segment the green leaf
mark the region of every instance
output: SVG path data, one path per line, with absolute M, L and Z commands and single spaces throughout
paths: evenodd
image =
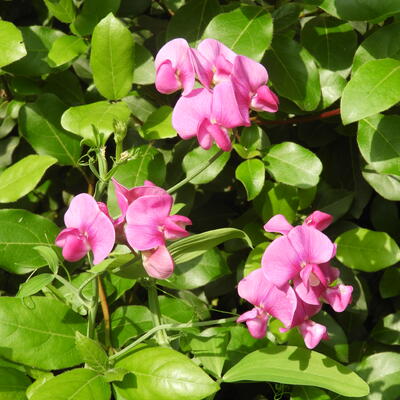
M 163 318 L 167 323 L 185 323 L 197 320 L 196 311 L 195 307 L 191 304 L 182 299 L 166 296 L 158 296 L 160 306 L 160 310 Z
M 300 4 L 290 3 L 285 3 L 276 8 L 272 14 L 273 18 L 273 24 L 274 32 L 277 33 L 282 31 L 298 22 L 299 15 L 303 8 Z
M 400 295 L 400 285 L 397 284 L 400 280 L 400 270 L 397 266 L 392 268 L 389 268 L 385 270 L 381 279 L 379 283 L 379 290 L 380 294 L 383 299 L 394 297 Z
M 312 111 L 319 105 L 321 94 L 318 69 L 313 58 L 306 49 L 297 42 L 285 36 L 275 35 L 273 40 L 271 49 L 266 52 L 265 61 L 274 88 L 278 94 L 291 100 L 295 103 L 302 109 L 306 111 Z
M 305 386 L 295 386 L 292 391 L 291 394 L 290 400 L 329 400 L 332 398 L 322 390 L 318 388 L 311 387 Z
M 261 60 L 265 52 L 271 44 L 273 29 L 271 15 L 261 7 L 250 5 L 243 5 L 229 12 L 220 14 L 213 18 L 207 27 L 202 38 L 212 38 L 220 41 L 238 54 L 244 55 L 257 61 Z
M 84 319 L 59 301 L 43 297 L 31 297 L 24 300 L 16 298 L 0 297 L 0 335 L 2 339 L 2 344 L 0 348 L 0 355 L 18 363 L 22 363 L 36 368 L 52 370 L 71 367 L 81 363 L 82 359 L 75 348 L 75 331 L 85 332 L 86 324 Z
M 42 26 L 31 26 L 27 27 L 20 27 L 27 52 L 26 56 L 5 68 L 8 71 L 16 75 L 31 76 L 41 76 L 41 75 L 53 72 L 46 60 L 48 53 L 56 39 L 64 35 L 61 31 Z
M 374 272 L 392 265 L 400 260 L 400 249 L 394 240 L 386 232 L 377 232 L 362 228 L 355 228 L 340 235 L 335 242 L 337 245 L 337 256 L 338 260 L 348 267 L 368 272 Z
M 400 345 L 400 312 L 395 312 L 397 313 L 390 314 L 381 319 L 372 331 L 372 337 L 378 342 L 390 345 Z
M 72 107 L 64 112 L 61 119 L 61 124 L 64 129 L 89 140 L 94 140 L 93 128 L 92 125 L 95 126 L 100 133 L 104 134 L 107 139 L 114 130 L 114 120 L 127 123 L 130 115 L 130 111 L 126 104 L 122 102 L 116 103 L 110 103 L 106 101 L 102 101 L 80 106 Z
M 11 136 L 0 141 L 0 170 L 1 170 L 8 166 L 12 163 L 12 157 L 14 152 L 16 148 L 20 142 L 20 138 L 19 137 Z
M 200 400 L 216 392 L 219 388 L 218 384 L 209 377 L 196 365 L 192 361 L 182 354 L 168 348 L 156 347 L 137 347 L 133 352 L 116 363 L 116 367 L 126 369 L 134 374 L 126 375 L 123 382 L 113 384 L 117 397 L 132 399 L 140 398 L 142 400 L 184 400 L 188 399 L 195 400 Z
M 133 51 L 134 55 L 134 64 L 133 83 L 141 85 L 146 85 L 153 84 L 155 80 L 155 74 L 154 59 L 151 53 L 145 47 L 141 45 L 134 41 L 134 47 Z
M 145 123 L 143 124 L 139 130 L 139 134 L 146 140 L 153 140 L 158 139 L 171 138 L 177 136 L 177 132 L 175 130 L 172 126 L 172 113 L 173 109 L 168 106 L 161 106 L 154 111 L 147 119 Z
M 199 165 L 204 164 L 220 150 L 215 144 L 208 150 L 204 150 L 203 148 L 199 147 L 187 153 L 183 159 L 182 165 L 185 172 L 187 176 L 191 175 L 199 166 Z M 209 166 L 202 172 L 190 181 L 193 184 L 203 184 L 208 183 L 214 180 L 216 176 L 220 173 L 228 161 L 230 157 L 230 152 L 222 152 L 222 154 Z
M 346 79 L 341 76 L 340 73 L 323 69 L 319 70 L 320 77 L 320 81 L 322 100 L 322 104 L 321 108 L 324 109 L 328 107 L 341 97 L 343 90 L 347 83 Z M 326 138 L 319 137 L 320 141 Z
M 360 151 L 367 163 L 379 173 L 400 175 L 400 141 L 396 133 L 400 128 L 400 116 L 392 115 L 384 116 L 386 115 L 378 114 L 359 121 L 357 139 Z
M 81 36 L 85 36 L 90 35 L 95 27 L 99 21 L 105 17 L 110 13 L 116 14 L 119 8 L 120 4 L 120 0 L 101 0 L 100 2 L 97 0 L 85 0 L 82 7 L 81 11 L 74 21 L 70 26 L 72 32 Z
M 53 63 L 55 67 L 59 66 L 72 61 L 81 54 L 82 54 L 87 50 L 87 46 L 83 39 L 75 36 L 70 35 L 66 35 L 60 37 L 54 41 L 48 55 L 49 60 Z
M 26 391 L 26 397 L 30 400 L 36 390 L 42 385 L 54 377 L 53 373 L 49 372 L 43 372 L 39 377 L 35 377 L 36 379 L 28 388 Z M 27 398 L 23 399 L 26 400 L 26 399 Z
M 45 246 L 35 246 L 34 248 L 44 259 L 52 272 L 55 274 L 58 272 L 59 260 L 57 254 L 51 247 Z
M 56 17 L 60 21 L 65 23 L 69 23 L 73 21 L 75 17 L 76 11 L 75 6 L 73 0 L 44 0 L 45 3 L 50 13 Z
M 397 89 L 400 85 L 400 60 L 387 58 L 385 59 L 369 61 L 358 69 L 344 89 L 341 101 L 341 115 L 344 124 L 348 124 L 362 119 L 385 110 L 391 107 L 400 101 L 400 93 Z
M 389 58 L 400 59 L 400 42 L 396 39 L 400 34 L 400 23 L 393 23 L 382 27 L 374 32 L 365 39 L 358 48 L 355 54 L 353 64 L 352 71 L 353 75 L 359 67 L 371 60 L 378 59 Z
M 247 355 L 224 375 L 223 382 L 256 381 L 269 381 L 297 385 L 310 385 L 324 388 L 345 396 L 349 396 L 358 397 L 367 395 L 369 391 L 368 385 L 352 371 L 331 359 L 316 352 L 291 346 L 280 346 L 270 345 L 266 349 L 258 350 Z M 342 384 L 345 380 L 346 384 Z
M 34 248 L 35 246 L 44 245 L 55 247 L 54 241 L 60 229 L 51 221 L 41 216 L 33 214 L 25 210 L 4 209 L 0 211 L 0 267 L 15 274 L 24 274 L 40 267 L 47 265 L 47 263 Z
M 367 381 L 370 387 L 370 395 L 365 399 L 372 400 L 397 400 L 399 392 L 400 370 L 400 354 L 393 352 L 379 352 L 381 353 L 371 355 L 363 359 L 356 367 L 356 372 L 360 374 L 361 377 Z
M 177 38 L 185 38 L 191 45 L 195 45 L 201 38 L 205 29 L 210 21 L 220 13 L 220 6 L 218 0 L 192 0 L 187 4 L 180 8 L 173 16 L 168 24 L 166 36 L 167 41 Z
M 104 372 L 104 377 L 107 382 L 120 381 L 122 381 L 127 373 L 130 373 L 126 370 L 121 368 L 113 368 Z
M 101 94 L 108 99 L 113 100 L 119 99 L 128 94 L 132 86 L 134 65 L 133 64 L 133 38 L 130 32 L 120 20 L 116 18 L 110 13 L 103 19 L 97 25 L 93 32 L 91 47 L 90 64 L 93 74 L 94 83 Z
M 97 372 L 87 369 L 80 368 L 65 372 L 53 378 L 46 382 L 37 389 L 29 400 L 86 400 L 90 399 L 103 400 L 109 400 L 111 396 L 111 392 L 109 384 L 105 381 L 104 377 Z
M 0 400 L 26 400 L 26 396 L 25 393 L 27 388 L 31 383 L 30 379 L 23 373 L 13 368 L 8 368 L 0 367 Z
M 208 250 L 217 246 L 222 243 L 232 239 L 244 239 L 250 247 L 252 246 L 250 239 L 245 232 L 234 228 L 223 228 L 192 235 L 174 242 L 168 248 L 176 264 L 177 264 L 189 261 L 203 254 Z
M 261 155 L 271 144 L 268 137 L 264 131 L 260 127 L 256 125 L 251 125 L 253 126 L 243 128 L 240 135 L 240 143 L 234 143 L 233 146 L 237 153 L 243 158 L 247 159 L 256 157 Z
M 377 173 L 371 169 L 367 166 L 363 172 L 362 170 L 362 174 L 365 180 L 372 186 L 374 190 L 384 198 L 388 200 L 395 201 L 400 201 L 400 182 L 399 178 L 393 176 L 381 174 Z
M 236 169 L 235 176 L 244 185 L 247 195 L 247 199 L 248 201 L 252 200 L 259 195 L 264 185 L 265 179 L 265 167 L 262 161 L 258 159 L 252 159 L 242 162 Z
M 160 282 L 161 285 L 178 289 L 194 289 L 205 285 L 231 272 L 224 258 L 219 250 L 214 248 L 207 251 L 200 256 L 186 262 L 176 264 L 174 268 L 174 274 L 169 278 Z
M 27 281 L 20 285 L 19 291 L 16 296 L 22 298 L 31 296 L 39 292 L 54 280 L 54 274 L 44 273 L 39 275 L 38 275 L 31 278 Z
M 128 106 L 135 117 L 142 122 L 146 121 L 146 120 L 157 108 L 150 102 L 144 98 L 140 96 L 138 92 L 132 91 L 129 96 L 123 98 L 123 100 Z M 134 79 L 135 82 L 135 76 Z
M 79 138 L 64 130 L 60 124 L 60 120 L 63 113 L 67 108 L 61 100 L 52 94 L 46 93 L 38 98 L 35 103 L 27 103 L 21 110 L 19 114 L 19 129 L 22 134 L 38 154 L 50 156 L 56 158 L 61 165 L 71 165 L 76 166 L 80 156 L 81 150 Z
M 357 35 L 350 24 L 331 17 L 322 16 L 313 18 L 305 24 L 301 32 L 301 41 L 304 46 L 316 60 L 322 68 L 333 71 L 344 71 L 351 66 L 357 43 Z
M 267 154 L 263 159 L 266 163 L 266 168 L 271 174 L 276 181 L 304 189 L 317 185 L 319 180 L 319 176 L 322 171 L 322 164 L 318 157 L 311 151 L 293 142 L 285 142 L 272 146 L 269 150 Z
M 75 335 L 75 340 L 76 346 L 83 360 L 90 368 L 94 370 L 102 373 L 106 371 L 108 366 L 108 357 L 106 353 L 100 344 L 96 341 L 84 335 L 77 331 Z
M 13 202 L 24 196 L 35 188 L 48 168 L 58 161 L 54 158 L 49 156 L 35 155 L 29 155 L 6 169 L 0 176 L 0 203 L 4 203 Z
M 343 189 L 332 189 L 328 187 L 323 187 L 319 190 L 317 199 L 315 204 L 315 208 L 319 210 L 329 214 L 333 216 L 335 220 L 339 219 L 343 216 L 349 211 L 354 199 L 354 193 Z
M 13 23 L 6 21 L 0 20 L 0 68 L 12 63 L 18 60 L 23 57 L 27 54 L 23 40 L 21 32 Z

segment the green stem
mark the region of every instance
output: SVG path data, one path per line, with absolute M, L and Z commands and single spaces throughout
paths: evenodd
M 179 189 L 182 186 L 189 182 L 201 173 L 207 168 L 223 154 L 225 152 L 222 150 L 220 150 L 216 153 L 208 160 L 203 164 L 194 169 L 194 171 L 184 179 L 172 187 L 167 190 L 168 193 L 172 193 Z
M 236 321 L 237 320 L 237 316 L 233 317 L 216 320 L 195 322 L 191 322 L 179 324 L 164 324 L 156 326 L 126 347 L 108 358 L 111 360 L 116 359 L 120 357 L 128 352 L 133 348 L 154 334 L 161 330 L 176 330 L 178 331 L 186 328 L 207 326 L 214 325 L 218 325 Z
M 88 307 L 88 302 L 86 298 L 82 295 L 81 290 L 78 289 L 68 281 L 61 276 L 57 274 L 54 275 L 55 278 L 72 292 L 76 295 L 76 296 L 87 309 Z
M 161 320 L 161 316 L 160 305 L 159 305 L 157 289 L 153 281 L 152 284 L 147 288 L 148 292 L 148 303 L 154 325 L 156 327 L 162 325 Z M 169 346 L 169 340 L 165 330 L 161 329 L 156 332 L 156 339 L 157 343 L 161 346 Z
M 106 188 L 108 182 L 107 179 L 107 174 L 108 168 L 106 159 L 105 154 L 105 147 L 101 147 L 96 153 L 98 165 L 99 175 L 100 178 L 96 185 L 95 193 L 94 197 L 98 202 L 100 200 L 103 193 Z
M 87 335 L 88 337 L 93 339 L 94 338 L 94 334 L 96 322 L 96 318 L 99 298 L 98 281 L 96 278 L 93 282 L 93 286 L 92 301 L 90 306 L 88 310 L 88 316 Z

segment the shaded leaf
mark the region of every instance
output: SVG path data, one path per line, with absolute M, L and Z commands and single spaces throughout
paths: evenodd
M 62 65 L 73 60 L 81 54 L 85 52 L 87 48 L 87 46 L 83 39 L 75 36 L 70 35 L 66 35 L 60 37 L 54 41 L 48 55 L 49 60 L 53 63 L 55 67 Z

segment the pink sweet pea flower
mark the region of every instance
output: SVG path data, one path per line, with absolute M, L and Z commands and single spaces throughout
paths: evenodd
M 115 242 L 115 232 L 113 224 L 108 216 L 104 213 L 99 205 L 92 196 L 83 193 L 74 197 L 64 217 L 66 229 L 62 230 L 56 239 L 56 245 L 63 248 L 62 253 L 64 258 L 69 261 L 77 261 L 84 257 L 91 249 L 94 257 L 93 263 L 97 264 L 104 260 L 110 254 Z
M 174 109 L 172 117 L 172 123 L 174 128 L 183 139 L 188 139 L 197 136 L 200 146 L 205 149 L 209 149 L 215 140 L 218 147 L 225 151 L 230 151 L 232 147 L 229 135 L 229 129 L 240 126 L 250 126 L 248 115 L 243 116 L 240 110 L 231 81 L 225 81 L 215 86 L 213 93 L 205 89 L 195 89 L 187 96 L 179 99 Z
M 266 333 L 268 319 L 272 316 L 280 320 L 285 326 L 289 327 L 292 323 L 293 316 L 297 305 L 296 296 L 292 288 L 288 286 L 284 290 L 280 290 L 266 279 L 261 269 L 252 272 L 240 281 L 238 287 L 238 292 L 240 296 L 255 306 L 252 310 L 246 312 L 237 319 L 237 322 L 245 322 L 251 335 L 256 338 L 263 338 Z
M 164 279 L 171 275 L 173 271 L 173 261 L 165 246 L 165 240 L 181 238 L 189 235 L 184 226 L 191 224 L 190 218 L 179 215 L 170 215 L 173 202 L 172 196 L 167 194 L 161 194 L 143 195 L 132 202 L 129 206 L 126 213 L 126 220 L 125 233 L 127 241 L 132 248 L 142 251 L 144 266 L 149 275 L 160 279 Z
M 193 88 L 195 80 L 195 72 L 191 55 L 191 50 L 186 40 L 179 38 L 167 42 L 159 51 L 155 59 L 156 77 L 155 84 L 158 91 L 165 94 L 170 94 L 180 89 L 183 89 L 183 95 L 190 93 Z

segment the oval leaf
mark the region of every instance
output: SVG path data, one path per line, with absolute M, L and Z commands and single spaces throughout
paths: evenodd
M 235 174 L 236 178 L 241 181 L 245 188 L 247 195 L 247 200 L 251 200 L 258 196 L 262 189 L 265 181 L 265 167 L 262 161 L 258 159 L 251 159 L 243 162 L 237 167 Z
M 270 45 L 272 38 L 272 34 L 273 28 L 271 15 L 261 7 L 250 5 L 243 5 L 230 12 L 220 14 L 211 20 L 204 33 L 203 37 L 216 39 L 220 41 L 237 53 L 251 58 L 257 61 L 261 60 L 266 50 Z
M 400 60 L 385 58 L 387 59 L 375 60 L 366 63 L 359 68 L 344 89 L 341 101 L 341 115 L 344 124 L 348 124 L 359 120 L 388 109 L 400 101 L 400 92 L 398 89 L 400 86 Z
M 69 23 L 73 21 L 75 17 L 76 11 L 75 6 L 73 0 L 56 0 L 58 1 L 50 0 L 44 0 L 45 3 L 50 13 L 56 17 L 60 21 L 65 23 Z
M 377 232 L 362 228 L 355 228 L 340 235 L 335 242 L 337 245 L 337 256 L 338 260 L 348 267 L 368 272 L 374 272 L 392 265 L 400 260 L 400 249 L 394 240 L 386 232 Z
M 7 203 L 16 201 L 34 189 L 41 179 L 48 168 L 58 161 L 54 158 L 49 156 L 33 155 L 29 155 L 6 169 L 0 176 L 0 203 Z
M 319 180 L 319 176 L 322 171 L 322 164 L 318 157 L 311 151 L 293 142 L 285 142 L 272 146 L 263 160 L 266 162 L 266 168 L 272 175 L 276 181 L 304 189 L 317 185 Z
M 392 345 L 400 345 L 400 312 L 396 312 L 396 313 L 388 315 L 381 320 L 374 328 L 372 332 L 372 337 L 377 341 L 385 344 Z
M 94 82 L 97 88 L 102 95 L 107 98 L 113 100 L 119 99 L 128 94 L 131 88 L 133 79 L 133 38 L 130 32 L 119 19 L 115 18 L 111 12 L 103 19 L 98 24 L 93 32 L 91 47 L 90 65 L 93 73 Z
M 140 135 L 144 138 L 148 140 L 153 140 L 157 139 L 170 138 L 177 136 L 177 132 L 175 130 L 172 126 L 172 108 L 168 106 L 162 106 L 156 109 L 148 118 L 139 130 Z
M 81 54 L 85 52 L 87 48 L 87 46 L 83 39 L 75 36 L 69 35 L 65 35 L 57 39 L 53 44 L 49 52 L 48 57 L 51 62 L 53 62 L 55 67 L 62 65 L 73 60 Z
M 0 400 L 26 400 L 26 397 L 25 393 L 27 388 L 31 383 L 30 379 L 23 373 L 14 368 L 10 368 L 0 367 Z
M 104 377 L 97 372 L 87 369 L 80 368 L 65 372 L 49 380 L 35 390 L 30 400 L 86 400 L 90 399 L 103 400 L 109 400 L 111 396 L 111 392 L 109 384 L 106 382 Z
M 32 367 L 49 370 L 67 368 L 81 363 L 82 359 L 75 346 L 75 331 L 85 332 L 86 324 L 84 319 L 57 300 L 43 297 L 33 297 L 24 300 L 16 298 L 0 297 L 0 335 L 2 339 L 2 344 L 0 348 L 0 355 L 18 363 L 22 363 Z
M 118 397 L 131 399 L 152 400 L 156 399 L 161 400 L 186 400 L 190 398 L 192 400 L 200 400 L 216 392 L 219 388 L 218 384 L 214 381 L 187 357 L 180 353 L 168 348 L 156 347 L 152 348 L 144 347 L 140 347 L 116 363 L 115 367 L 126 369 L 135 375 L 128 374 L 121 383 L 115 383 L 114 387 Z
M 19 291 L 16 296 L 21 298 L 31 296 L 37 293 L 53 281 L 55 275 L 47 273 L 44 273 L 31 278 L 27 281 L 20 285 Z
M 387 200 L 396 201 L 400 201 L 400 180 L 393 176 L 378 173 L 368 168 L 368 165 L 362 173 L 364 178 L 373 188 L 380 195 Z
M 18 60 L 23 57 L 27 54 L 23 41 L 23 38 L 21 32 L 13 23 L 6 21 L 0 20 L 0 68 L 13 62 Z
M 369 394 L 369 387 L 363 380 L 348 368 L 325 356 L 316 352 L 292 346 L 280 346 L 270 345 L 266 349 L 258 350 L 247 355 L 225 374 L 223 378 L 223 382 L 258 381 L 269 381 L 297 385 L 306 385 L 322 387 L 345 396 L 360 397 Z M 346 384 L 342 384 L 345 380 Z

